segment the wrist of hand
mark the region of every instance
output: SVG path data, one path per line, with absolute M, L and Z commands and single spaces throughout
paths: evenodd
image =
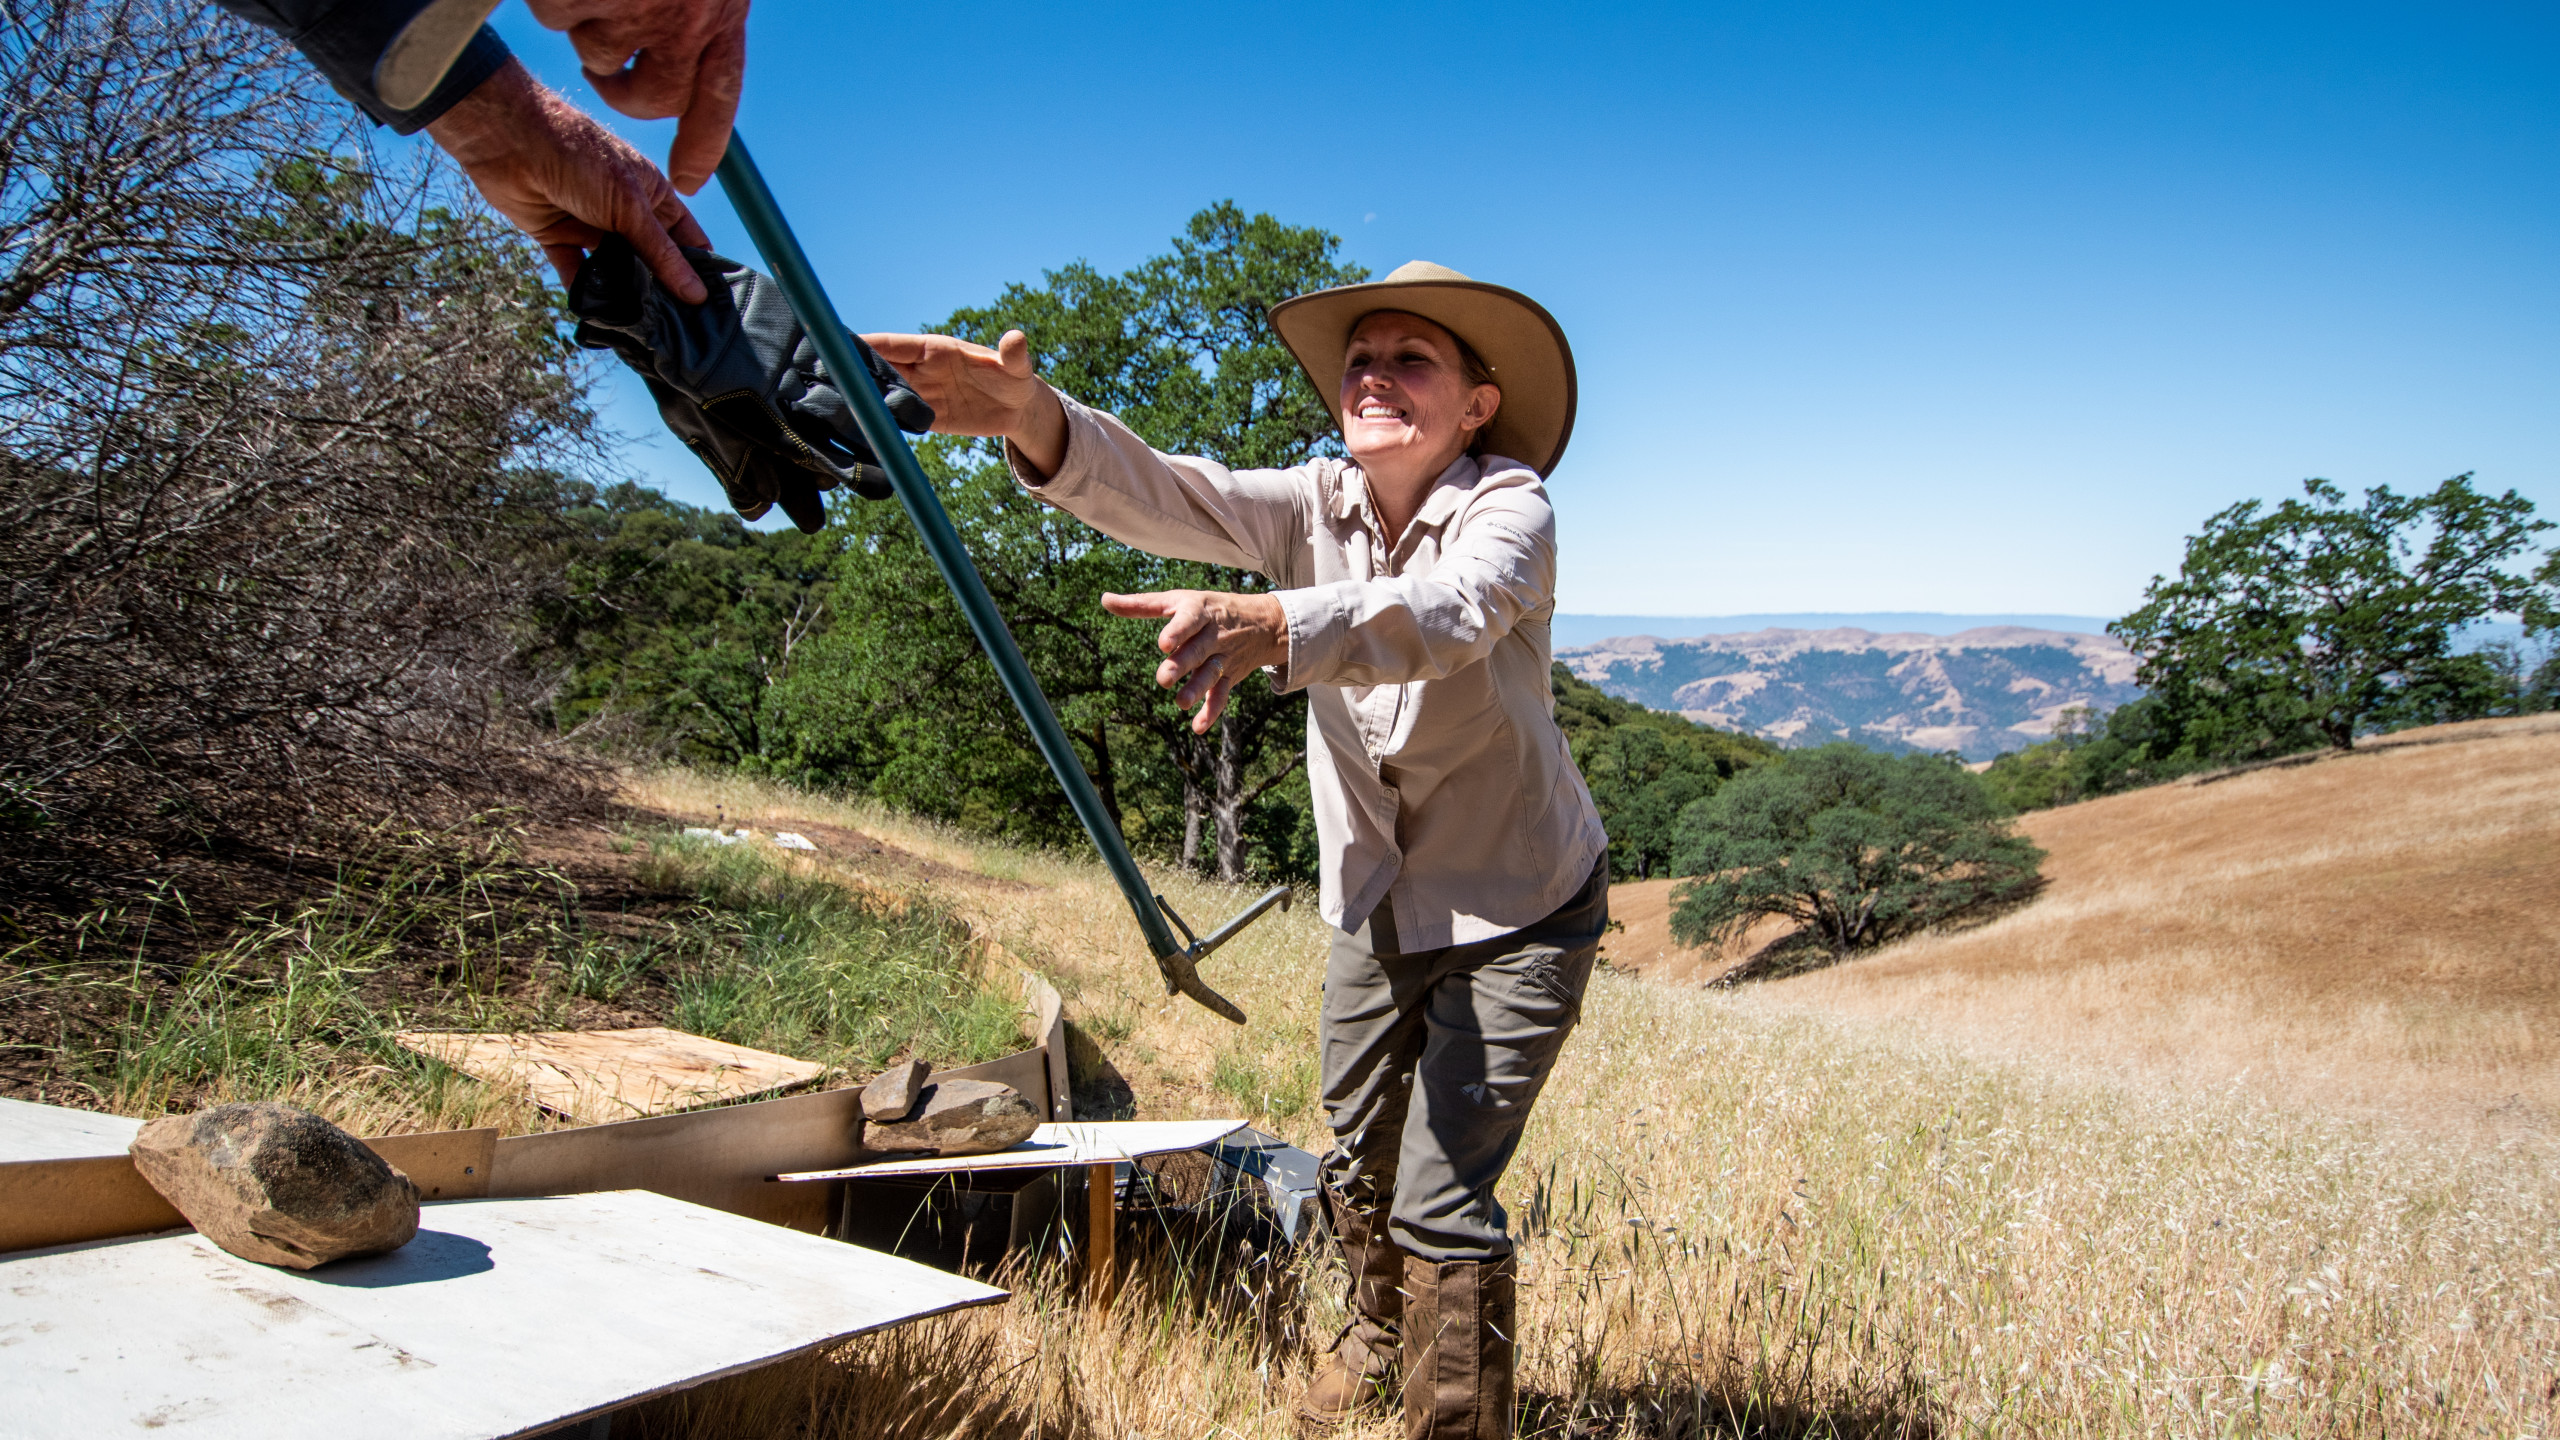
M 426 128 L 436 144 L 468 172 L 521 148 L 521 135 L 527 128 L 547 128 L 540 88 L 517 59 L 510 58 L 503 66 Z
M 1068 444 L 1066 419 L 1062 399 L 1046 382 L 1035 378 L 1031 383 L 1035 387 L 1027 403 L 1019 409 L 1004 431 L 1004 437 L 1028 464 L 1044 478 L 1054 477 L 1064 461 Z

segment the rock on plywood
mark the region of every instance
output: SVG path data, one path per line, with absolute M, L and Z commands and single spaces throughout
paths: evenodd
M 143 1126 L 130 1149 L 137 1169 L 200 1233 L 237 1257 L 303 1271 L 345 1257 L 390 1251 L 407 1243 L 418 1230 L 420 1197 L 410 1180 L 360 1141 L 311 1112 L 273 1102 L 223 1104 L 190 1116 L 166 1117 Z
M 947 1078 L 927 1086 L 912 1118 L 892 1123 L 867 1123 L 861 1128 L 860 1147 L 870 1153 L 960 1156 L 987 1154 L 1007 1149 L 1029 1137 L 1040 1123 L 1038 1113 L 1017 1089 L 997 1082 Z
M 875 1122 L 896 1122 L 906 1120 L 914 1111 L 931 1069 L 929 1062 L 911 1059 L 891 1066 L 864 1086 L 861 1098 L 863 1114 L 867 1120 Z

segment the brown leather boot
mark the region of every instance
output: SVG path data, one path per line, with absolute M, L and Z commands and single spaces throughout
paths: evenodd
M 1402 1408 L 1405 1440 L 1510 1440 L 1514 1422 L 1515 1258 L 1492 1262 L 1436 1262 L 1408 1255 L 1404 1261 L 1403 1363 Z
M 1384 1212 L 1355 1208 L 1328 1188 L 1324 1194 L 1334 1234 L 1342 1248 L 1349 1279 L 1346 1301 L 1352 1315 L 1295 1408 L 1296 1427 L 1304 1434 L 1321 1434 L 1342 1427 L 1365 1412 L 1384 1411 L 1394 1393 L 1403 1298 L 1400 1290 L 1403 1256 L 1387 1235 Z

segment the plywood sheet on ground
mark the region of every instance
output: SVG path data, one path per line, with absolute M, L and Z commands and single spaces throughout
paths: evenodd
M 1212 1144 L 1244 1127 L 1241 1119 L 1189 1121 L 1078 1122 L 1041 1124 L 1027 1140 L 1007 1150 L 983 1155 L 883 1161 L 840 1169 L 781 1174 L 783 1181 L 812 1181 L 1110 1163 L 1193 1149 Z
M 0 1110 L 0 1155 L 54 1149 L 75 1151 L 55 1158 L 0 1160 L 0 1253 L 183 1227 L 186 1221 L 139 1173 L 122 1143 L 103 1153 L 97 1148 L 120 1133 L 129 1137 L 143 1122 L 12 1101 Z M 489 1194 L 498 1137 L 494 1128 L 373 1138 L 364 1142 L 410 1176 L 428 1200 L 472 1198 Z M 107 1122 L 107 1128 L 81 1128 L 94 1120 Z
M 39 1103 L 0 1098 L 0 1163 L 84 1158 L 125 1154 L 143 1122 L 136 1119 Z
M 522 1434 L 919 1317 L 1003 1298 L 1005 1292 L 913 1263 L 638 1191 L 579 1196 L 465 1201 L 427 1206 L 419 1236 L 399 1251 L 298 1273 L 242 1262 L 193 1233 L 105 1242 L 0 1258 L 0 1350 L 9 1355 L 9 1434 L 35 1440 L 152 1430 L 169 1436 L 331 1440 L 392 1429 L 418 1440 L 468 1440 Z
M 404 1032 L 395 1037 L 402 1046 L 489 1082 L 527 1086 L 538 1104 L 591 1125 L 624 1120 L 741 1099 L 806 1084 L 825 1073 L 822 1065 L 660 1027 L 623 1030 L 496 1033 Z

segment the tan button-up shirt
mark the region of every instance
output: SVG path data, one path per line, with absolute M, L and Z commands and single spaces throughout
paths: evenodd
M 1031 492 L 1117 539 L 1151 553 L 1256 571 L 1274 582 L 1288 621 L 1287 660 L 1274 678 L 1281 689 L 1309 691 L 1308 763 L 1321 856 L 1322 914 L 1335 926 L 1355 930 L 1384 900 L 1401 949 L 1410 952 L 1496 937 L 1544 918 L 1584 885 L 1607 840 L 1554 717 L 1550 673 L 1555 547 L 1553 514 L 1537 474 L 1509 459 L 1462 457 L 1442 474 L 1398 542 L 1389 546 L 1355 463 L 1328 458 L 1285 469 L 1232 471 L 1209 460 L 1156 453 L 1112 416 L 1064 399 L 1069 443 L 1057 473 L 1043 482 L 1015 455 L 1014 474 Z

